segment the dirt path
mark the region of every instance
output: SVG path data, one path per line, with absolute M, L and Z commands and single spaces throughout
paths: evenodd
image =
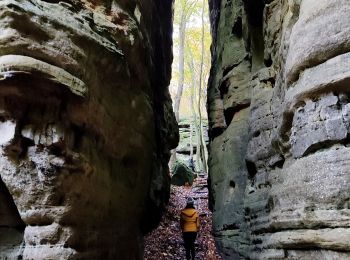
M 207 260 L 219 260 L 221 259 L 217 253 L 213 237 L 211 233 L 212 226 L 211 213 L 208 208 L 208 199 L 207 180 L 204 178 L 197 178 L 192 187 L 181 187 L 171 186 L 171 195 L 169 205 L 165 214 L 158 228 L 148 235 L 145 239 L 145 260 L 155 260 L 166 259 L 168 260 L 185 259 L 185 251 L 183 245 L 182 236 L 179 224 L 179 218 L 180 212 L 186 204 L 186 198 L 191 195 L 195 200 L 195 205 L 200 215 L 201 229 L 196 241 L 196 259 Z

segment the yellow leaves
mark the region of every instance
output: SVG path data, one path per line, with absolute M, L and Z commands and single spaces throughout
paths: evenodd
M 193 101 L 197 104 L 200 74 L 202 58 L 201 41 L 202 43 L 202 9 L 203 1 L 199 0 L 176 0 L 175 5 L 174 29 L 173 38 L 174 48 L 173 46 L 174 59 L 172 69 L 172 80 L 170 86 L 170 91 L 174 97 L 177 92 L 178 84 L 181 79 L 182 71 L 179 70 L 179 64 L 180 50 L 179 46 L 180 42 L 180 27 L 182 13 L 185 13 L 186 30 L 185 35 L 184 58 L 184 69 L 183 73 L 184 77 L 183 88 L 183 92 L 180 105 L 180 113 L 184 116 L 191 115 L 192 112 L 189 105 L 191 97 L 194 95 Z M 211 63 L 210 47 L 211 43 L 210 27 L 208 6 L 206 3 L 204 6 L 205 15 L 204 13 L 204 48 L 203 63 L 201 96 L 203 107 L 203 112 L 205 109 L 206 89 Z

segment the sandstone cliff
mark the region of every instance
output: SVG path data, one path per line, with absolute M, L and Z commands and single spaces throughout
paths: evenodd
M 211 140 L 209 165 L 210 169 L 211 203 L 214 213 L 214 229 L 217 242 L 225 259 L 350 259 L 350 150 L 349 146 L 350 120 L 349 62 L 350 42 L 349 34 L 350 26 L 350 2 L 346 0 L 327 1 L 299 0 L 210 0 L 213 43 L 213 64 L 208 91 L 208 108 Z
M 169 195 L 170 178 L 168 172 L 169 150 L 177 146 L 178 134 L 167 87 L 170 81 L 172 16 L 172 0 L 107 0 L 103 1 L 87 0 L 0 0 L 0 217 L 0 258 L 21 259 L 142 259 L 142 235 L 156 225 Z

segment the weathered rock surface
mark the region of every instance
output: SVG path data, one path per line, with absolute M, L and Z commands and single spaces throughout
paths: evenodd
M 197 130 L 194 125 L 195 124 L 193 118 L 188 118 L 184 119 L 181 119 L 178 125 L 179 131 L 179 143 L 176 149 L 176 159 L 182 163 L 186 164 L 190 168 L 196 170 L 196 166 L 198 166 L 197 161 L 197 156 L 196 156 L 198 140 L 197 137 Z M 209 143 L 208 130 L 207 132 L 208 126 L 208 122 L 206 118 L 202 118 L 202 128 L 204 140 L 208 148 Z M 192 156 L 192 162 L 191 159 L 191 148 L 193 153 Z
M 184 163 L 179 161 L 177 161 L 174 166 L 172 170 L 171 184 L 173 185 L 180 186 L 184 186 L 187 184 L 192 185 L 194 180 L 196 176 L 194 172 Z
M 169 150 L 177 146 L 178 138 L 177 128 L 167 87 L 170 81 L 172 14 L 172 0 L 118 0 L 108 1 L 78 0 L 56 1 L 5 0 L 0 2 L 0 223 L 0 259 L 142 259 L 142 235 L 158 223 L 162 210 L 169 196 L 170 179 L 168 169 Z
M 255 1 L 251 0 L 210 0 L 213 43 L 212 51 L 213 63 L 208 91 L 208 108 L 211 144 L 209 162 L 214 231 L 223 259 L 350 259 L 350 202 L 349 141 L 350 131 L 349 50 L 349 14 L 350 2 L 341 0 L 332 1 L 290 0 Z

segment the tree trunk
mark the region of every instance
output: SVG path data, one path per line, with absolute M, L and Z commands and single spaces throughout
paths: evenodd
M 197 119 L 197 115 L 195 107 L 196 94 L 195 90 L 196 86 L 195 72 L 193 56 L 191 50 L 189 50 L 189 53 L 188 66 L 190 70 L 191 74 L 191 80 L 192 84 L 191 88 L 190 105 L 192 114 L 193 122 L 196 138 L 196 165 L 195 169 L 201 171 L 203 170 L 199 146 L 200 148 L 200 140 L 199 135 L 200 137 L 199 130 L 199 123 Z
M 185 47 L 186 27 L 187 22 L 186 11 L 186 3 L 183 3 L 181 10 L 181 18 L 179 28 L 179 61 L 178 65 L 179 75 L 178 86 L 174 104 L 174 111 L 177 122 L 179 122 L 179 112 L 182 95 L 183 91 L 184 79 L 184 51 Z
M 184 79 L 184 51 L 185 47 L 186 27 L 187 20 L 186 13 L 186 7 L 187 3 L 186 1 L 182 1 L 181 8 L 181 17 L 179 27 L 179 64 L 178 62 L 179 78 L 177 92 L 174 103 L 174 109 L 175 117 L 178 123 L 179 123 L 179 112 L 182 95 L 183 91 Z M 176 148 L 171 151 L 171 155 L 169 163 L 170 169 L 174 165 L 177 159 L 176 156 Z
M 200 141 L 199 142 L 200 146 L 196 148 L 201 150 L 200 151 L 200 155 L 203 163 L 202 164 L 203 170 L 206 174 L 208 172 L 207 169 L 207 162 L 205 150 L 204 145 L 205 147 L 205 143 L 203 143 L 204 138 L 203 137 L 202 125 L 201 104 L 202 89 L 203 77 L 203 73 L 204 53 L 204 20 L 205 4 L 205 0 L 203 0 L 202 5 L 202 12 L 201 16 L 202 24 L 201 45 L 201 59 L 200 70 L 199 79 L 198 102 L 199 122 L 199 137 Z
M 192 136 L 193 128 L 192 130 L 193 126 L 193 124 L 194 123 L 190 122 L 190 160 L 193 160 L 193 143 Z

